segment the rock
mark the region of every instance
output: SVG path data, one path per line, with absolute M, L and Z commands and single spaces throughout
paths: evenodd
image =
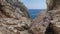
M 30 31 L 31 29 L 32 34 L 60 34 L 60 0 L 46 0 L 47 2 L 46 1 L 47 5 L 47 11 L 40 14 L 40 16 L 39 14 L 37 18 L 33 20 L 31 26 Z
M 49 19 L 50 21 L 50 19 L 47 13 L 45 12 L 41 12 L 39 16 L 34 20 L 33 21 L 32 25 L 30 29 L 31 30 L 33 34 L 45 34 L 47 28 L 50 22 Z
M 52 2 L 56 4 L 55 5 L 52 10 L 47 11 L 49 14 L 51 18 L 51 24 L 53 25 L 49 25 L 52 27 L 49 28 L 52 28 L 54 32 L 54 34 L 60 34 L 60 0 L 51 0 L 56 2 Z M 50 3 L 51 3 L 51 2 L 50 1 Z M 50 4 L 49 3 L 49 5 L 50 5 Z
M 46 4 L 47 2 L 47 11 L 45 12 L 41 12 L 36 19 L 34 19 L 31 23 L 30 17 L 28 13 L 28 9 L 25 7 L 23 3 L 19 2 L 19 0 L 0 0 L 0 34 L 60 34 L 60 0 L 47 0 Z
M 16 34 L 16 33 L 8 30 L 8 29 L 5 28 L 5 27 L 0 27 L 0 34 L 13 34 L 13 33 Z M 18 33 L 17 34 L 18 34 Z
M 30 34 L 29 31 L 30 25 L 31 27 L 31 22 L 30 17 L 28 11 L 28 10 L 23 3 L 18 0 L 0 0 L 0 34 Z
M 3 13 L 6 17 L 13 18 L 11 17 L 16 18 L 25 17 L 30 18 L 28 13 L 28 9 L 23 5 L 24 4 L 16 0 L 12 1 L 14 0 L 10 1 L 12 0 L 0 0 L 0 12 Z
M 29 20 L 22 20 L 24 19 L 20 20 L 19 18 L 19 20 L 12 18 L 1 18 L 0 21 L 0 33 L 3 34 L 22 34 L 22 32 L 24 33 L 28 33 L 28 29 L 30 26 L 30 24 L 27 24 L 32 22 Z M 28 21 L 28 23 L 25 22 Z M 25 32 L 23 32 L 23 31 L 24 31 Z
M 30 34 L 32 33 L 28 33 L 28 31 L 26 29 L 25 31 L 21 31 L 20 34 Z
M 47 11 L 52 10 L 55 6 L 55 1 L 57 0 L 46 0 L 47 7 Z
M 53 24 L 52 27 L 53 31 L 54 29 L 55 34 L 60 34 L 60 10 L 54 10 L 50 11 L 51 15 L 53 19 L 52 21 L 51 19 L 51 23 Z

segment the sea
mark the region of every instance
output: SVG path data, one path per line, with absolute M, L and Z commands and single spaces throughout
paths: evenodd
M 31 18 L 31 19 L 35 19 L 41 11 L 45 11 L 45 9 L 29 9 L 29 14 Z

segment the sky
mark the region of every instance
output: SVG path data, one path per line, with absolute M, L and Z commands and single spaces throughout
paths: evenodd
M 46 0 L 19 0 L 24 3 L 25 6 L 29 9 L 46 9 Z

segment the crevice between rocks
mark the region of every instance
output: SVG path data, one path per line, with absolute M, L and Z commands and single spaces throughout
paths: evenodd
M 3 7 L 0 2 L 0 11 L 3 11 L 2 8 Z
M 53 28 L 52 24 L 53 26 L 53 24 L 50 23 L 46 30 L 45 34 L 55 34 Z

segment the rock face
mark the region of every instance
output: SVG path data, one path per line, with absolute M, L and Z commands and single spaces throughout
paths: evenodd
M 30 28 L 30 24 L 28 23 L 31 23 L 30 20 L 28 20 L 23 18 L 22 17 L 20 21 L 20 19 L 8 18 L 1 18 L 0 21 L 0 34 L 29 34 L 28 31 L 29 26 Z M 24 19 L 24 20 L 23 21 L 23 19 Z
M 33 20 L 33 24 L 31 26 L 30 30 L 31 30 L 33 34 L 60 34 L 60 0 L 46 0 L 47 2 L 46 1 L 47 5 L 47 11 L 44 13 L 45 12 L 41 13 L 40 12 L 40 16 L 39 14 L 37 18 Z
M 0 0 L 0 12 L 7 17 L 12 18 L 10 17 L 16 18 L 20 18 L 21 16 L 24 17 L 22 16 L 29 18 L 30 18 L 28 13 L 28 9 L 22 4 L 24 3 L 22 3 L 17 0 Z M 2 14 L 1 17 L 3 17 Z
M 30 29 L 31 30 L 33 34 L 45 34 L 47 28 L 50 22 L 50 20 L 49 22 L 50 18 L 48 14 L 49 13 L 43 12 L 41 12 L 36 19 L 34 19 L 32 24 L 30 25 L 32 25 Z
M 28 13 L 28 9 L 23 5 L 24 4 L 18 1 L 20 0 L 0 0 L 0 34 L 60 34 L 60 0 L 46 0 L 47 2 L 46 1 L 47 5 L 47 11 L 43 12 L 40 13 L 36 19 L 34 19 L 31 23 L 30 17 Z
M 55 9 L 57 10 L 52 10 L 48 12 L 51 13 L 50 15 L 52 19 L 51 22 L 53 25 L 52 26 L 54 30 L 56 33 L 56 34 L 60 34 L 60 30 L 59 32 L 60 28 L 60 9 Z
M 54 5 L 53 9 L 49 10 L 48 12 L 51 18 L 51 24 L 52 24 L 51 28 L 53 29 L 54 33 L 55 34 L 60 34 L 60 0 L 53 0 L 51 1 L 56 1 L 52 3 L 55 3 L 55 7 Z M 50 3 L 51 3 L 52 2 L 50 2 Z M 49 3 L 49 5 L 50 5 L 50 4 Z M 50 1 L 50 0 L 49 0 L 49 1 Z
M 30 34 L 28 31 L 29 28 L 31 23 L 30 17 L 28 13 L 28 9 L 22 4 L 24 3 L 22 3 L 17 0 L 0 0 L 0 34 Z
M 53 9 L 55 6 L 55 1 L 57 0 L 46 0 L 47 8 L 48 11 Z

